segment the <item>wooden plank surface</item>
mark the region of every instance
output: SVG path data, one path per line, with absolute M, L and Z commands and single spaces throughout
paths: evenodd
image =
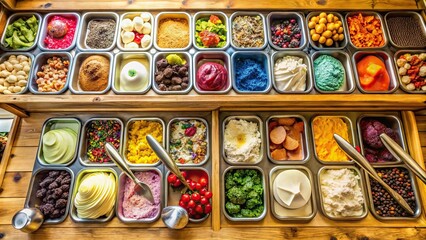
M 141 110 L 148 111 L 155 108 L 170 108 L 171 105 L 176 108 L 196 110 L 214 110 L 220 108 L 229 108 L 242 107 L 251 108 L 269 106 L 289 110 L 309 110 L 334 109 L 347 110 L 380 108 L 382 110 L 417 110 L 425 108 L 426 96 L 423 94 L 391 94 L 387 95 L 379 94 L 310 94 L 306 95 L 284 94 L 276 94 L 272 93 L 265 95 L 256 94 L 252 95 L 240 95 L 233 93 L 219 96 L 203 95 L 199 95 L 192 92 L 188 95 L 161 95 L 155 94 L 152 90 L 146 95 L 116 95 L 111 92 L 105 95 L 72 95 L 68 93 L 63 95 L 34 95 L 30 94 L 18 95 L 0 95 L 0 102 L 4 103 L 13 104 L 21 108 L 31 112 L 42 112 L 49 111 L 53 112 L 74 111 L 81 111 L 89 109 L 93 111 L 136 111 Z
M 72 1 L 62 0 L 21 0 L 16 3 L 15 9 L 24 10 L 36 10 L 40 11 L 57 10 L 77 9 L 86 10 L 90 9 L 97 10 L 104 10 L 117 9 L 122 10 L 139 9 L 158 10 L 169 9 L 173 10 L 190 9 L 236 9 L 257 10 L 268 9 L 272 10 L 311 9 L 315 10 L 322 9 L 354 10 L 361 9 L 387 10 L 392 9 L 419 9 L 415 0 L 361 0 L 357 1 L 337 0 L 302 0 L 296 1 L 276 0 L 270 1 L 248 0 L 244 1 L 226 0 L 158 0 L 85 0 L 76 0 Z
M 336 222 L 328 220 L 320 214 L 312 222 L 303 225 L 295 223 L 284 224 L 277 221 L 277 227 L 269 228 L 258 228 L 262 223 L 242 228 L 240 224 L 236 226 L 225 221 L 220 230 L 215 232 L 212 228 L 194 228 L 194 225 L 182 231 L 165 230 L 160 220 L 150 225 L 128 224 L 123 224 L 116 218 L 111 222 L 103 224 L 76 224 L 68 217 L 64 223 L 56 226 L 45 226 L 34 234 L 27 235 L 13 229 L 10 224 L 11 218 L 15 212 L 22 208 L 28 187 L 43 122 L 50 117 L 62 115 L 58 113 L 32 113 L 30 117 L 22 120 L 12 151 L 12 157 L 6 173 L 3 186 L 4 190 L 0 195 L 0 233 L 6 234 L 4 239 L 57 239 L 58 234 L 63 233 L 60 239 L 109 239 L 113 236 L 118 239 L 134 239 L 140 234 L 148 239 L 156 238 L 193 239 L 206 239 L 210 238 L 217 239 L 250 239 L 261 236 L 267 239 L 287 238 L 298 239 L 410 239 L 426 239 L 426 228 L 420 228 L 426 225 L 425 220 L 404 222 L 396 221 L 383 223 L 376 220 L 370 215 L 364 220 L 370 224 L 359 224 L 359 222 Z M 417 118 L 418 123 L 419 139 L 426 131 L 424 118 Z M 217 184 L 219 177 L 211 179 L 213 184 Z M 13 179 L 17 173 L 21 178 L 17 181 Z M 74 113 L 63 113 L 68 117 Z M 217 117 L 216 110 L 212 117 Z M 409 129 L 406 134 L 413 134 Z M 219 141 L 213 137 L 212 142 Z M 412 116 L 408 115 L 408 119 L 412 119 Z M 212 125 L 217 125 L 214 120 Z M 219 150 L 214 147 L 214 151 Z

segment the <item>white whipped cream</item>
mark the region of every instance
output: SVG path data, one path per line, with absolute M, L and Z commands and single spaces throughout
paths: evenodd
M 274 65 L 274 75 L 276 87 L 281 91 L 302 91 L 306 90 L 306 85 L 307 65 L 303 63 L 303 59 L 299 57 L 293 56 L 285 56 L 285 57 L 277 59 Z
M 359 183 L 360 177 L 355 171 L 347 168 L 340 169 L 330 169 L 322 171 L 320 177 L 320 183 L 323 203 L 325 212 L 332 217 L 347 217 L 360 216 L 364 210 L 364 197 Z
M 233 119 L 227 123 L 225 127 L 224 138 L 224 148 L 228 161 L 233 162 L 255 162 L 259 160 L 260 156 L 261 141 L 261 137 L 258 124 L 254 122 L 250 122 L 242 119 L 237 120 Z

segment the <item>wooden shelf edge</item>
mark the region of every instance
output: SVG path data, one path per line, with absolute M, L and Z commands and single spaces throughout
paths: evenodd
M 321 0 L 314 1 L 308 0 L 291 1 L 281 0 L 268 1 L 268 2 L 253 0 L 240 1 L 230 0 L 223 0 L 219 1 L 211 0 L 187 0 L 183 1 L 179 0 L 143 0 L 133 1 L 123 0 L 111 1 L 79 0 L 75 1 L 59 0 L 44 1 L 42 0 L 34 0 L 30 1 L 17 1 L 12 10 L 33 10 L 42 11 L 79 9 L 80 10 L 132 10 L 136 9 L 153 10 L 181 10 L 204 9 L 231 10 L 252 10 L 256 11 L 263 10 L 298 10 L 302 9 L 307 10 L 332 9 L 345 10 L 390 10 L 394 9 L 403 10 L 418 10 L 417 0 L 397 0 L 379 1 L 367 0 L 359 1 L 331 0 L 327 1 Z M 16 2 L 13 0 L 3 0 L 9 2 Z

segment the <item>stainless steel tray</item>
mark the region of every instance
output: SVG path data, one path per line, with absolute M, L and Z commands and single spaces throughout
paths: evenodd
M 338 46 L 336 48 L 336 44 L 334 41 L 334 46 L 332 47 L 322 46 L 321 47 L 319 43 L 313 41 L 308 30 L 309 37 L 308 35 L 310 45 L 315 49 L 318 50 L 340 50 L 344 49 L 347 45 L 349 40 L 347 39 L 348 34 L 347 23 L 346 25 L 345 20 L 341 14 L 337 12 L 332 12 L 328 11 L 325 13 L 330 14 L 330 13 L 336 16 L 337 16 L 342 23 L 342 25 L 344 32 L 344 40 L 338 42 Z M 317 11 L 318 12 L 310 12 L 306 17 L 306 22 L 309 23 L 310 19 L 314 16 L 318 16 L 321 12 Z M 305 26 L 308 27 L 308 24 Z
M 75 185 L 75 187 L 73 191 L 71 205 L 71 210 L 70 215 L 72 220 L 79 223 L 102 223 L 110 221 L 114 216 L 115 211 L 115 206 L 117 203 L 117 201 L 109 213 L 105 216 L 95 219 L 90 219 L 80 218 L 77 214 L 77 210 L 74 203 L 76 195 L 78 192 L 79 187 L 81 183 L 82 178 L 87 174 L 97 172 L 105 172 L 114 174 L 116 188 L 118 188 L 118 177 L 117 173 L 114 169 L 110 168 L 104 168 L 100 167 L 98 168 L 90 168 L 82 169 L 82 170 L 78 172 L 74 185 Z
M 318 181 L 317 186 L 318 184 L 318 189 L 319 201 L 322 213 L 328 218 L 332 220 L 338 221 L 341 220 L 360 220 L 364 219 L 367 215 L 368 213 L 367 200 L 367 196 L 365 191 L 365 187 L 364 178 L 359 169 L 355 167 L 347 166 L 348 167 L 340 166 L 323 166 L 318 172 Z M 321 173 L 326 170 L 332 169 L 334 170 L 339 169 L 343 169 L 341 168 L 346 168 L 351 170 L 355 172 L 360 178 L 358 182 L 358 184 L 360 188 L 363 195 L 363 212 L 358 216 L 339 217 L 330 215 L 327 213 L 324 207 L 324 200 L 322 195 L 321 180 L 320 182 L 321 177 Z
M 107 52 L 112 50 L 115 48 L 118 34 L 119 30 L 119 17 L 117 13 L 113 12 L 88 12 L 84 14 L 83 14 L 81 22 L 80 31 L 78 32 L 77 43 L 77 48 L 81 51 L 103 52 Z M 112 44 L 109 47 L 100 49 L 94 48 L 90 48 L 86 43 L 87 36 L 89 32 L 88 27 L 90 21 L 93 20 L 109 20 L 109 19 L 113 20 L 116 22 L 115 26 L 115 30 Z
M 398 79 L 399 84 L 401 89 L 405 92 L 410 93 L 426 93 L 426 91 L 420 90 L 408 90 L 406 86 L 402 82 L 402 77 L 399 75 L 398 70 L 399 68 L 397 64 L 397 59 L 398 61 L 399 57 L 407 53 L 412 54 L 417 54 L 426 53 L 426 50 L 399 50 L 394 54 L 394 58 L 395 74 Z
M 21 12 L 19 13 L 15 13 L 9 16 L 9 17 L 4 28 L 3 34 L 2 34 L 0 47 L 3 51 L 16 52 L 30 51 L 34 49 L 37 45 L 38 39 L 39 41 L 40 31 L 43 20 L 42 16 L 38 13 L 32 12 Z M 8 25 L 9 25 L 16 20 L 22 17 L 30 17 L 33 15 L 37 18 L 38 22 L 38 27 L 34 42 L 30 47 L 26 48 L 14 49 L 6 47 L 4 45 L 6 37 L 6 29 Z
M 358 139 L 360 146 L 361 152 L 364 156 L 364 144 L 362 138 L 362 133 L 360 125 L 362 119 L 367 118 L 378 119 L 383 120 L 380 122 L 383 122 L 397 133 L 398 139 L 397 143 L 406 151 L 407 151 L 405 136 L 402 125 L 401 120 L 397 117 L 393 115 L 383 114 L 367 113 L 369 114 L 362 114 L 357 120 Z M 370 163 L 373 165 L 393 165 L 398 164 L 402 162 L 402 160 L 396 157 L 395 156 L 396 161 L 388 162 L 384 162 Z
M 266 24 L 265 17 L 262 13 L 258 12 L 238 12 L 238 11 L 233 13 L 230 17 L 229 23 L 230 29 L 230 41 L 231 45 L 235 50 L 240 51 L 248 50 L 251 51 L 258 51 L 262 50 L 268 46 L 268 42 L 267 33 L 268 30 Z M 262 20 L 264 33 L 263 32 L 264 39 L 264 43 L 262 46 L 258 47 L 246 47 L 248 48 L 243 47 L 239 47 L 234 44 L 233 39 L 233 35 L 232 30 L 233 30 L 232 26 L 234 19 L 239 16 L 260 16 Z
M 151 23 L 151 34 L 149 34 L 151 37 L 151 41 L 149 45 L 147 47 L 143 48 L 142 47 L 135 49 L 129 48 L 125 48 L 125 46 L 121 39 L 121 34 L 122 30 L 121 25 L 122 21 L 127 18 L 133 20 L 134 17 L 139 16 L 142 12 L 126 12 L 122 14 L 121 14 L 119 23 L 116 24 L 120 26 L 118 28 L 117 41 L 116 39 L 117 44 L 117 48 L 121 51 L 130 51 L 134 52 L 147 51 L 152 48 L 154 39 L 153 35 L 156 25 L 154 25 L 154 18 L 152 14 L 148 12 L 144 12 L 149 14 L 150 18 L 149 22 Z
M 38 94 L 53 95 L 61 94 L 68 90 L 68 85 L 69 85 L 72 66 L 73 62 L 73 58 L 71 54 L 67 52 L 42 52 L 36 56 L 35 60 L 33 64 L 32 73 L 28 81 L 30 91 L 34 94 Z M 56 92 L 42 92 L 38 91 L 38 85 L 36 82 L 38 78 L 37 73 L 39 71 L 41 71 L 41 67 L 46 64 L 48 59 L 55 56 L 69 61 L 68 72 L 66 78 L 66 82 L 63 88 L 60 90 Z
M 160 169 L 151 167 L 147 167 L 143 168 L 130 168 L 134 173 L 139 172 L 154 171 L 159 175 L 160 179 L 160 207 L 159 211 L 157 215 L 151 218 L 137 219 L 129 218 L 125 217 L 122 210 L 123 204 L 124 192 L 125 182 L 128 177 L 122 172 L 119 177 L 118 182 L 118 187 L 116 203 L 115 207 L 116 215 L 121 222 L 128 223 L 150 223 L 155 222 L 159 218 L 161 214 L 161 210 L 165 204 L 164 203 L 164 187 L 164 183 L 162 171 Z
M 308 40 L 306 39 L 311 36 L 306 32 L 305 19 L 303 13 L 291 12 L 272 12 L 268 14 L 267 19 L 267 20 L 268 42 L 271 47 L 279 51 L 295 51 L 304 49 L 308 44 Z M 288 19 L 291 18 L 295 18 L 301 30 L 300 35 L 301 33 L 301 38 L 299 47 L 295 48 L 283 48 L 279 47 L 272 42 L 272 33 L 271 29 L 272 23 L 273 21 L 280 20 Z
M 374 217 L 381 221 L 392 220 L 414 220 L 420 216 L 422 211 L 422 206 L 420 201 L 420 197 L 415 178 L 412 172 L 407 168 L 403 165 L 388 165 L 386 166 L 375 166 L 376 169 L 383 168 L 392 168 L 394 167 L 403 168 L 407 170 L 410 176 L 411 184 L 411 186 L 413 190 L 416 203 L 416 209 L 413 209 L 414 213 L 414 217 L 383 217 L 377 214 L 375 210 L 373 201 L 372 196 L 372 192 L 371 188 L 370 179 L 367 173 L 365 173 L 366 183 L 367 192 L 369 197 L 369 206 L 370 210 Z
M 399 83 L 397 79 L 396 78 L 396 74 L 392 60 L 391 56 L 386 52 L 384 51 L 360 51 L 355 53 L 352 57 L 353 69 L 354 74 L 356 83 L 359 90 L 363 93 L 379 93 L 377 94 L 391 93 L 395 92 L 398 88 L 399 87 Z M 357 63 L 364 57 L 369 55 L 372 55 L 377 57 L 381 59 L 384 63 L 390 79 L 390 82 L 389 89 L 385 91 L 372 91 L 363 89 L 361 85 L 360 80 L 357 69 Z
M 71 178 L 71 182 L 69 186 L 68 194 L 68 199 L 66 208 L 65 212 L 62 217 L 55 219 L 44 219 L 43 224 L 58 224 L 63 222 L 67 217 L 69 212 L 72 193 L 75 179 L 73 171 L 71 169 L 64 167 L 47 167 L 45 168 L 39 168 L 38 170 L 34 171 L 31 180 L 27 193 L 25 203 L 25 207 L 38 207 L 40 204 L 40 199 L 35 196 L 39 188 L 39 184 L 41 181 L 42 173 L 57 170 L 66 171 L 70 174 Z
M 157 14 L 155 18 L 155 29 L 153 33 L 154 34 L 153 43 L 154 41 L 154 46 L 157 50 L 162 51 L 186 51 L 190 49 L 192 45 L 192 43 L 194 32 L 192 21 L 192 18 L 188 13 L 184 12 L 162 12 L 158 14 Z M 166 19 L 168 18 L 175 18 L 186 19 L 188 23 L 189 37 L 188 45 L 182 48 L 163 48 L 159 46 L 158 47 L 157 41 L 159 24 L 162 19 Z
M 30 71 L 28 74 L 27 84 L 24 89 L 20 92 L 16 93 L 12 93 L 12 95 L 15 94 L 23 94 L 27 92 L 28 90 L 32 75 L 33 75 L 34 67 L 34 55 L 28 52 L 7 52 L 3 54 L 2 54 L 0 58 L 0 64 L 4 63 L 7 59 L 8 61 L 9 56 L 13 55 L 17 56 L 19 55 L 23 55 L 27 57 L 31 60 L 30 67 Z M 5 93 L 1 93 L 2 96 Z
M 42 165 L 47 167 L 49 166 L 53 166 L 57 167 L 66 166 L 73 164 L 77 157 L 79 146 L 78 142 L 79 143 L 81 136 L 81 123 L 79 119 L 75 118 L 49 118 L 51 119 L 47 119 L 43 125 L 43 128 L 40 136 L 39 145 L 37 152 L 37 161 Z M 75 131 L 77 134 L 77 141 L 76 146 L 74 150 L 75 152 L 73 158 L 68 163 L 64 164 L 50 164 L 45 162 L 42 148 L 43 142 L 43 138 L 44 134 L 51 130 L 65 128 L 63 127 L 68 127 Z
M 230 43 L 230 27 L 227 15 L 225 13 L 217 11 L 201 11 L 196 13 L 193 17 L 193 25 L 192 30 L 194 31 L 192 35 L 193 37 L 193 45 L 195 49 L 205 51 L 223 51 L 227 49 Z M 196 23 L 198 19 L 208 17 L 211 15 L 215 15 L 219 17 L 219 18 L 226 27 L 227 32 L 226 35 L 226 45 L 223 47 L 217 48 L 219 47 L 214 47 L 210 48 L 206 47 L 198 46 L 196 42 L 196 35 L 195 37 L 196 29 Z
M 136 167 L 149 166 L 154 167 L 152 166 L 157 166 L 161 163 L 160 158 L 156 163 L 150 164 L 143 164 L 133 163 L 128 160 L 127 155 L 128 145 L 127 145 L 129 134 L 130 128 L 134 121 L 144 120 L 147 121 L 157 122 L 161 124 L 162 126 L 162 134 L 163 140 L 161 144 L 162 144 L 163 148 L 166 148 L 167 137 L 166 136 L 166 126 L 164 122 L 161 118 L 153 117 L 136 117 L 128 120 L 125 127 L 123 135 L 122 155 L 123 157 L 126 161 L 129 166 Z
M 395 43 L 392 38 L 391 32 L 389 28 L 388 21 L 387 23 L 388 19 L 389 18 L 393 16 L 410 16 L 417 20 L 422 32 L 418 34 L 422 34 L 425 38 L 426 36 L 426 25 L 422 17 L 419 13 L 412 11 L 393 11 L 387 13 L 384 18 L 385 18 L 387 32 L 389 35 L 390 44 L 396 48 L 415 48 L 413 49 L 419 48 L 423 48 L 426 46 L 402 46 Z

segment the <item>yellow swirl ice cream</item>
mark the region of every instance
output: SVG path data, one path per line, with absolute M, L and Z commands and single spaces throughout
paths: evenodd
M 73 130 L 69 128 L 63 128 L 51 130 L 44 134 L 42 140 L 42 148 L 44 160 L 46 163 L 53 164 L 65 164 L 72 160 L 74 156 L 76 150 L 77 138 L 77 133 Z
M 112 211 L 115 204 L 115 198 L 117 189 L 115 177 L 113 173 L 101 172 L 96 172 L 87 174 L 83 177 L 79 186 L 74 202 L 77 212 L 78 217 L 83 218 L 95 219 L 108 214 Z

